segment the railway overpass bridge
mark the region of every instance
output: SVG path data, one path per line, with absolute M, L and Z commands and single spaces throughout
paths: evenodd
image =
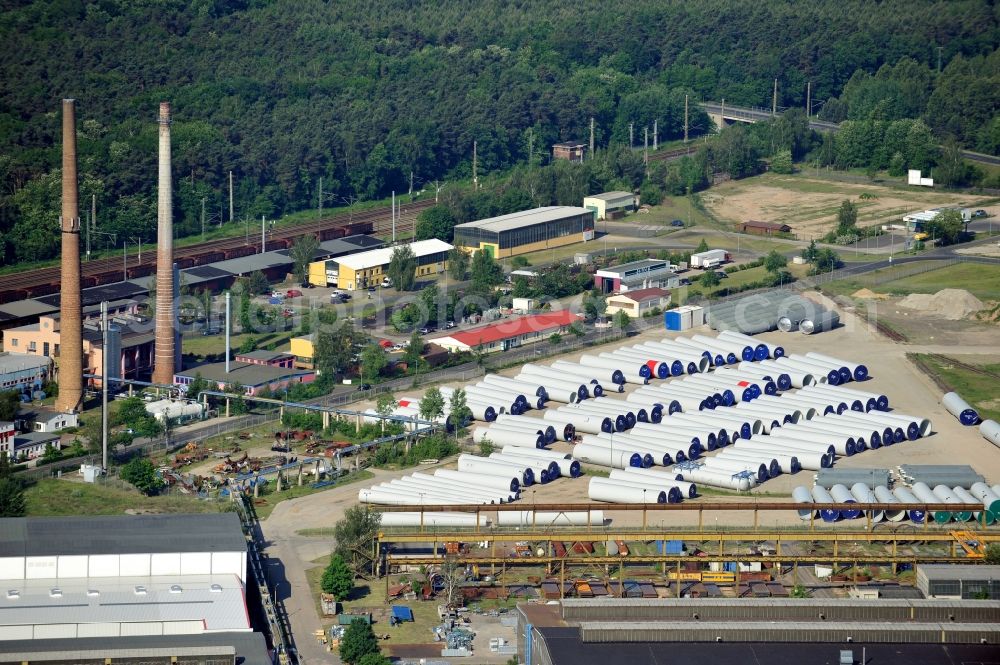
M 743 107 L 726 104 L 724 99 L 722 102 L 705 101 L 699 104 L 714 123 L 720 129 L 737 122 L 750 124 L 774 118 L 776 114 L 772 109 L 753 107 Z M 966 150 L 961 150 L 962 155 L 965 159 L 975 162 L 993 165 L 1000 165 L 1000 157 Z M 839 131 L 839 124 L 814 118 L 809 118 L 809 126 L 812 130 L 835 132 Z M 779 114 L 788 109 L 778 109 Z

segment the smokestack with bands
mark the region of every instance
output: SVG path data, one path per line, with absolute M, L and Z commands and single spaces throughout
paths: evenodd
M 155 353 L 154 361 L 153 383 L 171 385 L 175 372 L 175 354 L 174 315 L 175 301 L 173 271 L 172 192 L 170 122 L 170 102 L 161 102 L 159 109 L 158 196 L 157 235 Z
M 75 115 L 75 100 L 65 98 L 62 102 L 62 139 L 63 143 L 62 164 L 62 200 L 60 226 L 61 230 L 61 269 L 59 371 L 59 392 L 56 402 L 57 409 L 64 412 L 78 410 L 81 405 L 83 396 L 83 364 L 80 248 L 79 241 L 81 227 L 78 208 L 78 184 Z

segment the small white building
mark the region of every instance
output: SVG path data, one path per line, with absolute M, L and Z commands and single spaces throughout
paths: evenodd
M 638 318 L 656 308 L 663 308 L 669 306 L 671 297 L 669 291 L 659 288 L 646 288 L 618 294 L 607 297 L 606 315 L 613 315 L 621 311 L 633 318 Z
M 535 301 L 531 298 L 512 298 L 512 310 L 516 313 L 527 313 L 535 308 Z
M 595 212 L 596 219 L 601 220 L 610 218 L 614 219 L 636 210 L 639 204 L 639 196 L 633 193 L 620 191 L 611 191 L 583 198 L 583 207 Z
M 60 431 L 67 428 L 79 426 L 79 416 L 75 413 L 67 413 L 41 408 L 36 408 L 34 414 L 34 418 L 33 431 L 38 432 L 50 433 Z
M 924 226 L 935 219 L 939 214 L 948 210 L 955 210 L 960 213 L 963 223 L 967 223 L 971 222 L 971 210 L 967 208 L 947 207 L 931 209 L 905 215 L 902 219 L 906 226 L 907 232 L 920 232 L 924 230 Z

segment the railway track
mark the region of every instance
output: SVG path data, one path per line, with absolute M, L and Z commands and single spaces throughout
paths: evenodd
M 298 237 L 309 234 L 317 235 L 323 240 L 357 234 L 390 232 L 392 227 L 391 212 L 382 208 L 346 213 L 275 230 L 268 235 L 266 250 L 287 249 Z M 174 257 L 180 267 L 185 268 L 257 253 L 261 250 L 260 235 L 251 233 L 248 237 L 233 236 L 175 248 Z M 150 251 L 140 263 L 137 257 L 129 257 L 131 262 L 126 266 L 123 260 L 116 257 L 97 259 L 83 263 L 81 269 L 82 285 L 86 288 L 149 275 L 155 271 L 155 251 Z M 61 282 L 59 265 L 0 276 L 0 303 L 57 293 Z M 396 229 L 397 234 L 409 233 L 414 229 L 417 215 L 435 203 L 429 199 L 400 205 Z
M 939 354 L 929 354 L 930 358 L 942 365 L 951 365 L 976 374 L 990 378 L 1000 383 L 1000 375 L 990 371 L 982 367 L 969 364 L 952 357 Z

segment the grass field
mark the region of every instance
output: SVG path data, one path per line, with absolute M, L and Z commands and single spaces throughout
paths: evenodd
M 965 289 L 983 301 L 1000 300 L 1000 266 L 970 262 L 955 264 L 900 278 L 873 285 L 873 281 L 879 281 L 894 274 L 905 274 L 924 263 L 917 264 L 911 263 L 873 272 L 857 278 L 839 280 L 823 286 L 824 290 L 838 295 L 849 295 L 862 288 L 869 288 L 875 292 L 905 295 L 912 293 L 933 293 L 946 288 Z
M 969 362 L 965 359 L 959 363 L 948 357 L 925 354 L 908 354 L 911 359 L 930 372 L 938 381 L 959 394 L 978 411 L 982 419 L 1000 420 L 1000 396 L 997 392 L 997 386 L 1000 382 L 1000 356 L 981 359 L 986 362 Z M 976 369 L 972 369 L 964 365 L 972 365 Z
M 205 513 L 220 512 L 228 503 L 197 499 L 189 495 L 176 494 L 148 497 L 133 489 L 126 489 L 110 485 L 86 483 L 59 479 L 43 479 L 26 489 L 27 511 L 28 516 L 109 515 L 123 514 L 126 509 L 139 510 L 160 513 Z
M 197 334 L 183 337 L 182 344 L 184 353 L 202 357 L 212 354 L 225 354 L 225 337 L 221 335 L 204 336 Z M 288 346 L 290 338 L 298 334 L 292 331 L 282 331 L 255 335 L 245 334 L 236 334 L 231 337 L 231 345 L 234 350 L 240 348 L 247 338 L 252 336 L 256 339 L 258 349 L 272 348 L 280 350 Z

